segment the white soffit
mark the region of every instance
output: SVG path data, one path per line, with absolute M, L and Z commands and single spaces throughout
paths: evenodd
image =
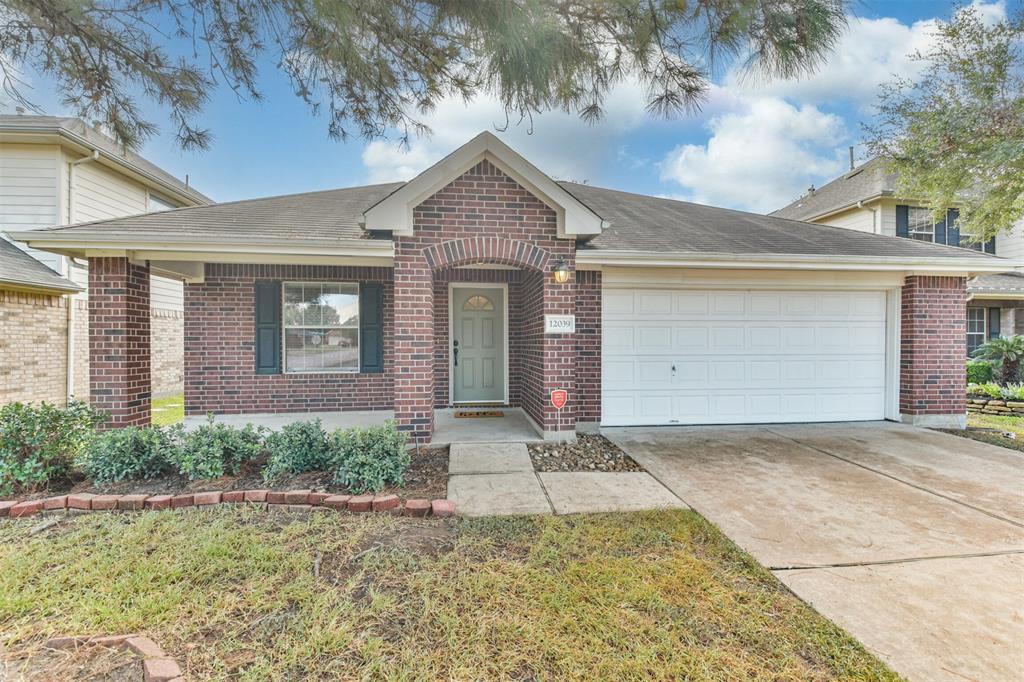
M 413 209 L 435 193 L 483 160 L 488 160 L 556 212 L 558 219 L 558 237 L 569 239 L 600 234 L 607 223 L 592 210 L 488 131 L 484 131 L 437 163 L 364 212 L 364 225 L 367 230 L 391 231 L 394 235 L 409 236 L 413 235 Z

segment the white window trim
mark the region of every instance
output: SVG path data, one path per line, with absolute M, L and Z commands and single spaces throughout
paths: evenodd
M 296 280 L 294 281 L 282 281 L 280 288 L 281 303 L 280 314 L 281 336 L 281 373 L 287 375 L 296 375 L 307 376 L 321 374 L 362 374 L 361 361 L 361 349 L 362 345 L 361 332 L 362 311 L 361 306 L 361 286 L 360 282 L 344 281 L 312 280 Z M 288 285 L 309 285 L 312 284 L 350 284 L 355 285 L 360 324 L 356 324 L 357 340 L 357 366 L 353 369 L 340 368 L 336 369 L 302 370 L 288 370 L 286 341 L 288 329 L 310 328 L 317 329 L 327 328 L 322 326 L 288 326 L 285 321 L 285 293 Z M 330 327 L 340 329 L 349 329 L 352 327 Z
M 929 211 L 921 207 L 912 206 L 908 208 L 908 238 L 918 241 L 929 243 L 935 243 L 935 238 L 934 225 L 930 222 L 924 227 L 915 228 L 912 223 L 910 216 L 914 211 Z M 929 239 L 920 239 L 914 235 L 928 235 Z
M 969 339 L 972 335 L 976 336 L 979 332 L 970 332 L 970 326 L 971 322 L 969 316 L 972 310 L 981 310 L 982 331 L 980 333 L 983 338 L 979 347 L 989 340 L 989 309 L 985 307 L 975 306 L 967 306 L 967 319 L 966 321 L 967 331 L 965 343 L 968 348 L 967 356 L 970 358 L 972 354 L 970 348 Z

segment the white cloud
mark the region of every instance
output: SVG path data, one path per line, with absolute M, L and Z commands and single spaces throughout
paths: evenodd
M 842 156 L 834 152 L 846 138 L 845 123 L 837 116 L 823 112 L 812 105 L 794 106 L 777 97 L 750 98 L 743 110 L 717 115 L 708 124 L 711 135 L 705 145 L 686 144 L 677 146 L 666 155 L 661 164 L 661 180 L 676 182 L 688 192 L 684 196 L 696 202 L 762 212 L 776 209 L 800 195 L 810 183 L 839 174 L 843 168 Z
M 925 51 L 932 42 L 937 23 L 936 19 L 923 20 L 907 25 L 893 18 L 870 19 L 849 17 L 849 28 L 825 63 L 813 75 L 804 78 L 762 82 L 738 70 L 730 71 L 725 80 L 728 88 L 749 94 L 780 96 L 802 102 L 825 103 L 837 100 L 850 100 L 863 110 L 869 108 L 876 101 L 880 84 L 899 78 L 912 78 L 921 72 L 922 65 L 909 57 L 917 50 Z M 1004 1 L 989 3 L 976 1 L 972 4 L 986 22 L 995 22 L 1007 17 Z
M 421 119 L 433 130 L 430 136 L 412 140 L 408 149 L 403 150 L 396 142 L 379 140 L 367 144 L 362 154 L 362 161 L 367 170 L 370 182 L 385 182 L 411 178 L 482 131 L 490 130 L 548 174 L 561 179 L 587 180 L 606 163 L 612 163 L 629 149 L 624 149 L 623 137 L 643 124 L 646 117 L 645 107 L 646 97 L 642 87 L 635 83 L 623 83 L 612 90 L 605 102 L 605 118 L 592 126 L 575 115 L 559 111 L 547 112 L 534 117 L 533 121 L 511 122 L 503 132 L 496 129 L 505 125 L 505 115 L 500 103 L 491 97 L 481 97 L 467 103 L 455 98 L 446 99 L 433 111 Z

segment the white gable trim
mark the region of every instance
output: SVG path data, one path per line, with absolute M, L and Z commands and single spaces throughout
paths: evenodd
M 429 197 L 483 160 L 488 160 L 557 213 L 559 238 L 573 239 L 578 236 L 597 235 L 608 224 L 602 218 L 491 133 L 484 131 L 458 149 L 364 212 L 364 229 L 388 231 L 400 236 L 411 236 L 413 232 L 413 209 Z

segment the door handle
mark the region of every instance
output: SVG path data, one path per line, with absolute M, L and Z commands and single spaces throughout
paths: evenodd
M 459 343 L 456 339 L 453 342 L 453 360 L 454 366 L 458 367 L 458 356 L 459 352 L 458 347 Z

